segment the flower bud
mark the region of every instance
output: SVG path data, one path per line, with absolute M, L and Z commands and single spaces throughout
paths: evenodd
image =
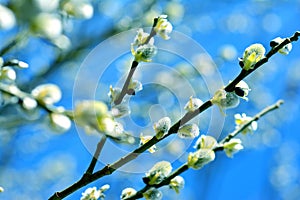
M 3 67 L 4 63 L 4 61 L 2 57 L 0 57 L 0 68 Z
M 147 40 L 149 36 L 149 34 L 144 32 L 142 28 L 138 29 L 136 37 L 134 38 L 134 42 L 130 45 L 136 47 L 143 45 L 144 43 L 145 45 L 145 43 Z M 153 45 L 154 43 L 154 38 L 151 38 L 148 43 Z
M 156 138 L 160 139 L 161 138 L 166 134 L 167 134 L 171 126 L 171 121 L 169 117 L 165 117 L 161 119 L 157 122 L 153 124 L 155 125 L 153 127 L 156 133 Z
M 112 103 L 117 99 L 121 92 L 121 89 L 119 88 L 113 88 L 110 84 L 110 90 L 108 94 L 109 98 L 111 99 L 111 103 Z
M 225 152 L 228 157 L 232 158 L 234 154 L 243 149 L 242 143 L 243 142 L 239 139 L 234 138 L 232 139 L 228 142 L 224 143 L 223 146 Z
M 252 45 L 246 48 L 243 55 L 243 69 L 246 70 L 253 69 L 253 68 L 257 62 L 259 62 L 264 56 L 265 52 L 265 48 L 260 44 L 252 44 Z
M 1 67 L 0 74 L 0 81 L 6 83 L 11 84 L 15 82 L 16 78 L 16 73 L 14 69 L 10 67 L 3 67 L 2 69 Z
M 194 138 L 198 136 L 200 131 L 199 130 L 198 126 L 195 124 L 185 124 L 187 125 L 183 125 L 178 131 L 178 136 L 182 138 Z
M 104 192 L 110 188 L 111 187 L 107 184 L 105 185 L 103 185 L 98 191 L 96 187 L 88 188 L 86 189 L 84 193 L 82 193 L 82 198 L 81 196 L 80 200 L 93 200 L 104 199 L 105 197 L 105 196 L 103 192 Z
M 136 190 L 132 188 L 126 188 L 122 191 L 121 196 L 121 200 L 126 199 L 136 194 Z
M 83 127 L 88 130 L 96 130 L 100 132 L 109 133 L 113 132 L 115 128 L 115 123 L 108 113 L 107 106 L 103 102 L 99 101 L 85 100 L 87 101 L 82 101 L 76 104 L 74 111 L 74 113 L 75 123 Z
M 9 60 L 6 64 L 6 66 L 16 66 L 23 69 L 24 68 L 28 68 L 29 64 L 28 66 L 28 63 L 21 61 L 20 61 L 16 59 L 11 59 L 13 60 Z
M 50 125 L 52 129 L 58 132 L 64 132 L 68 131 L 71 127 L 71 121 L 68 117 L 63 114 L 57 113 L 52 113 L 49 115 L 50 119 Z
M 197 140 L 195 145 L 194 148 L 199 149 L 212 149 L 217 146 L 217 142 L 215 138 L 211 136 L 201 135 L 199 139 Z
M 181 191 L 180 190 L 184 187 L 185 182 L 182 176 L 177 176 L 172 179 L 171 180 L 169 184 L 169 186 L 172 190 L 173 188 L 177 194 Z
M 192 112 L 198 109 L 203 103 L 203 101 L 197 98 L 193 98 L 191 96 L 188 102 L 185 106 L 184 109 L 188 112 Z
M 213 150 L 209 149 L 200 149 L 195 152 L 193 152 L 189 153 L 188 160 L 188 166 L 194 169 L 198 169 L 202 168 L 202 167 L 215 159 L 215 154 Z
M 92 5 L 87 1 L 83 0 L 64 0 L 62 1 L 61 2 L 61 9 L 70 16 L 72 16 L 76 18 L 89 19 L 93 16 L 93 14 L 94 10 Z
M 218 89 L 211 100 L 211 102 L 219 107 L 221 112 L 223 113 L 223 109 L 232 108 L 237 107 L 239 103 L 239 99 L 237 95 L 233 92 L 227 92 L 223 89 Z
M 131 51 L 134 57 L 135 55 L 135 61 L 139 62 L 143 61 L 144 62 L 151 62 L 153 56 L 157 53 L 157 47 L 151 44 L 145 44 L 140 46 L 135 50 L 132 46 Z
M 289 43 L 285 45 L 280 49 L 279 50 L 278 52 L 284 55 L 288 55 L 292 49 L 292 45 L 293 44 Z M 274 47 L 278 45 L 284 41 L 286 39 L 284 38 L 278 37 L 274 39 L 270 42 L 271 47 Z
M 142 146 L 143 145 L 153 138 L 152 136 L 143 136 L 142 132 L 140 135 L 140 145 Z M 156 145 L 152 145 L 154 146 L 151 146 L 148 150 L 150 153 L 154 153 L 156 150 Z
M 167 20 L 167 15 L 161 15 L 157 18 L 157 22 L 155 28 L 154 26 L 154 31 L 158 34 L 164 39 L 166 40 L 170 39 L 170 36 L 169 36 L 173 29 L 173 27 L 171 23 Z
M 172 167 L 170 163 L 166 161 L 162 161 L 157 163 L 146 173 L 146 177 L 147 183 L 145 183 L 150 185 L 157 184 L 158 184 L 164 180 L 169 174 L 170 176 L 171 170 L 172 172 Z
M 129 84 L 128 89 L 129 91 L 133 91 L 129 94 L 131 95 L 135 95 L 135 94 L 143 89 L 143 87 L 142 83 L 136 80 L 131 80 Z
M 118 118 L 119 118 L 129 115 L 131 111 L 130 110 L 129 106 L 124 104 L 120 104 L 118 105 L 114 105 L 111 110 L 111 113 L 113 117 Z
M 238 129 L 247 123 L 252 120 L 252 117 L 247 116 L 244 112 L 241 116 L 241 114 L 236 114 L 234 115 L 236 127 L 236 129 Z M 253 131 L 257 130 L 258 126 L 256 121 L 253 121 L 249 126 L 242 131 L 242 134 L 247 134 L 248 132 L 253 133 Z
M 250 90 L 251 90 L 246 82 L 242 80 L 242 81 L 239 82 L 235 87 L 235 94 L 244 99 L 247 101 L 248 100 L 247 96 L 248 96 Z
M 31 93 L 34 98 L 35 96 L 35 99 L 44 103 L 45 104 L 49 104 L 51 105 L 61 100 L 62 94 L 60 89 L 57 85 L 51 84 L 42 84 L 44 85 L 40 85 L 33 89 Z
M 95 187 L 91 187 L 93 188 L 88 188 L 85 190 L 86 191 L 82 193 L 82 198 L 81 196 L 80 200 L 98 200 L 102 195 L 101 191 L 97 190 L 97 188 Z
M 144 196 L 145 200 L 161 200 L 163 195 L 162 192 L 161 192 L 155 188 L 151 187 L 153 188 L 151 188 L 144 193 L 143 194 L 143 198 Z
M 24 99 L 23 97 L 22 106 L 25 110 L 32 110 L 36 108 L 37 106 L 38 105 L 36 100 L 30 97 L 25 97 Z
M 0 29 L 10 29 L 15 26 L 16 22 L 16 19 L 14 14 L 13 11 L 6 7 L 0 4 Z
M 55 38 L 61 35 L 63 27 L 62 23 L 59 16 L 54 14 L 46 13 L 41 13 L 35 18 L 33 23 L 32 24 L 31 30 L 35 33 L 44 37 L 49 38 Z

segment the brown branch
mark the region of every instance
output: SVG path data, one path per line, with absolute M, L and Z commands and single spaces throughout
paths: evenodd
M 167 177 L 160 183 L 159 184 L 149 185 L 148 184 L 134 195 L 128 198 L 125 199 L 128 200 L 133 200 L 138 199 L 143 197 L 143 193 L 144 193 L 148 190 L 153 187 L 155 188 L 159 188 L 163 186 L 169 185 L 170 181 L 177 176 L 181 174 L 189 169 L 188 164 L 187 162 L 186 162 Z M 250 126 L 252 122 L 257 121 L 262 117 L 268 113 L 274 110 L 279 108 L 283 103 L 283 100 L 278 100 L 276 103 L 267 107 L 254 116 L 250 121 L 237 129 L 235 131 L 231 133 L 218 144 L 223 144 L 231 139 L 235 137 L 249 126 Z M 217 151 L 223 150 L 223 147 L 217 147 L 212 150 Z
M 129 73 L 123 86 L 120 94 L 116 100 L 114 102 L 115 105 L 119 105 L 122 101 L 125 96 L 128 92 L 128 87 L 135 71 L 139 63 L 140 62 L 138 62 L 134 60 L 131 65 L 131 67 Z M 159 18 L 154 18 L 154 20 L 151 31 L 145 42 L 142 44 L 146 44 L 149 43 L 150 39 L 156 35 L 154 28 L 156 26 L 158 19 Z
M 106 141 L 107 138 L 104 134 L 99 142 L 98 141 L 97 147 L 95 151 L 94 155 L 88 168 L 85 174 L 90 175 L 93 173 L 95 167 L 98 160 L 99 156 L 100 155 Z
M 129 162 L 137 157 L 149 148 L 170 135 L 176 133 L 180 127 L 204 111 L 213 105 L 210 100 L 209 100 L 202 104 L 199 108 L 193 112 L 186 113 L 182 118 L 173 125 L 165 136 L 160 139 L 154 137 L 146 143 L 125 156 L 121 158 L 114 163 L 106 166 L 100 170 L 94 173 L 90 176 L 89 180 L 80 180 L 74 184 L 64 190 L 60 192 L 56 192 L 54 195 L 49 198 L 49 200 L 53 200 L 62 199 L 80 188 L 86 185 L 107 175 L 111 174 L 116 170 Z M 294 35 L 288 38 L 281 43 L 277 46 L 273 48 L 267 53 L 266 58 L 268 60 L 263 59 L 256 63 L 254 69 L 246 71 L 244 70 L 231 82 L 225 87 L 225 91 L 229 92 L 233 91 L 232 88 L 234 89 L 235 85 L 248 75 L 254 71 L 262 65 L 267 62 L 270 57 L 276 53 L 280 49 L 287 44 L 297 40 L 300 35 L 300 33 L 298 30 Z

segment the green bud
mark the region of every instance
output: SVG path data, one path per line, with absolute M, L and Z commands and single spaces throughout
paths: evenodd
M 194 138 L 198 136 L 200 131 L 199 130 L 198 126 L 195 124 L 185 124 L 187 125 L 183 125 L 178 131 L 178 136 L 182 138 Z
M 209 149 L 200 149 L 195 152 L 193 152 L 189 153 L 188 160 L 188 165 L 189 167 L 194 169 L 198 169 L 202 168 L 202 167 L 215 159 L 215 154 L 213 150 Z
M 166 161 L 163 161 L 156 163 L 146 174 L 147 181 L 149 185 L 158 184 L 162 181 L 169 175 L 170 175 L 171 171 L 172 171 L 172 167 L 170 163 Z

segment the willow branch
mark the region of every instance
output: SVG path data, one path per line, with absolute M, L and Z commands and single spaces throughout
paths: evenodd
M 99 157 L 99 155 L 100 155 L 106 141 L 107 137 L 104 135 L 100 138 L 102 139 L 98 142 L 97 147 L 94 154 L 93 159 L 92 159 L 90 164 L 85 174 L 91 175 L 93 172 Z
M 277 109 L 283 104 L 283 100 L 278 100 L 276 103 L 265 108 L 257 114 L 248 122 L 231 133 L 227 135 L 227 137 L 222 140 L 219 144 L 224 144 L 224 143 L 229 141 L 233 138 L 235 137 L 249 126 L 250 126 L 252 122 L 257 121 L 262 117 L 268 113 Z M 168 185 L 172 179 L 181 174 L 189 169 L 188 164 L 187 162 L 178 168 L 162 181 L 161 183 L 152 185 L 145 185 L 145 187 L 140 190 L 134 195 L 128 198 L 125 199 L 128 200 L 133 200 L 138 199 L 143 197 L 143 193 L 144 193 L 151 188 L 159 188 Z M 219 151 L 224 149 L 221 147 L 217 147 L 212 150 L 216 151 L 214 152 Z
M 122 101 L 125 96 L 128 92 L 128 87 L 136 69 L 138 66 L 139 62 L 138 62 L 134 60 L 131 65 L 131 67 L 128 75 L 127 76 L 126 80 L 123 86 L 120 94 L 116 100 L 114 102 L 115 105 L 119 105 Z M 156 35 L 154 28 L 156 26 L 157 22 L 158 19 L 156 18 L 155 17 L 151 31 L 145 42 L 142 45 L 149 43 L 150 39 Z
M 88 184 L 93 182 L 105 176 L 110 175 L 115 171 L 124 165 L 136 158 L 142 153 L 154 145 L 172 134 L 177 133 L 180 127 L 201 113 L 209 108 L 213 105 L 211 101 L 212 100 L 208 100 L 199 107 L 199 108 L 192 112 L 187 113 L 169 129 L 168 133 L 163 137 L 159 139 L 154 137 L 146 143 L 136 149 L 130 153 L 111 164 L 106 165 L 105 167 L 96 172 L 92 174 L 88 180 L 80 180 L 64 190 L 60 192 L 56 192 L 54 195 L 49 198 L 49 200 L 60 200 L 64 198 L 75 191 L 83 187 Z M 230 89 L 232 88 L 234 89 L 235 85 L 248 75 L 253 72 L 268 61 L 268 59 L 276 53 L 280 49 L 287 44 L 293 41 L 297 41 L 300 34 L 298 30 L 294 35 L 286 39 L 268 52 L 265 59 L 260 60 L 260 62 L 256 63 L 254 69 L 246 71 L 244 69 L 236 78 L 225 87 L 226 92 L 234 91 Z M 247 75 L 243 74 L 246 72 Z
M 257 121 L 263 116 L 272 111 L 279 108 L 284 102 L 283 100 L 278 100 L 276 103 L 267 107 L 257 114 L 250 120 L 248 122 L 241 126 L 233 132 L 226 136 L 220 143 L 221 144 L 223 144 L 229 141 L 233 138 L 237 136 L 239 133 L 243 132 L 246 128 L 252 124 L 252 122 Z
M 27 31 L 22 31 L 20 32 L 10 41 L 3 47 L 2 48 L 0 51 L 0 57 L 7 53 L 17 46 L 18 44 L 22 42 L 22 40 L 27 39 L 28 33 Z
M 11 85 L 5 84 L 0 82 L 0 91 L 10 95 L 18 98 L 20 104 L 22 102 L 24 98 L 29 97 L 36 100 L 37 103 L 39 107 L 45 110 L 46 112 L 51 113 L 61 113 L 67 116 L 71 119 L 73 119 L 73 113 L 70 111 L 65 111 L 61 112 L 56 106 L 52 105 L 48 105 L 46 104 L 42 101 L 34 97 L 29 93 L 27 93 L 21 90 L 16 86 L 15 85 Z

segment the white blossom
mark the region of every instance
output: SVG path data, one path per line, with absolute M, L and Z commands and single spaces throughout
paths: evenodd
M 120 196 L 121 200 L 122 200 L 130 197 L 136 194 L 136 190 L 132 188 L 124 188 L 126 189 L 122 190 L 121 197 Z
M 171 180 L 169 184 L 169 187 L 174 190 L 175 190 L 176 193 L 179 193 L 182 188 L 184 187 L 185 183 L 185 182 L 182 176 L 177 176 L 172 179 Z
M 200 149 L 195 152 L 193 152 L 189 153 L 188 158 L 188 166 L 194 169 L 198 169 L 202 168 L 202 167 L 215 159 L 215 154 L 213 150 L 209 149 Z
M 170 36 L 169 36 L 173 29 L 173 27 L 171 23 L 167 20 L 167 15 L 160 15 L 157 19 L 157 23 L 155 27 L 154 26 L 154 31 L 158 34 L 164 39 L 166 40 L 170 39 Z
M 229 141 L 224 143 L 223 146 L 225 152 L 228 157 L 232 158 L 234 154 L 238 152 L 243 149 L 242 142 L 240 139 L 234 138 Z
M 216 147 L 218 143 L 217 142 L 215 138 L 211 136 L 203 135 L 201 135 L 198 140 L 197 140 L 195 145 L 194 148 L 199 149 L 212 149 Z
M 279 50 L 278 52 L 284 55 L 288 55 L 291 51 L 292 49 L 292 45 L 293 44 L 289 43 L 285 45 L 280 49 Z M 275 47 L 276 46 L 281 43 L 286 39 L 284 38 L 278 37 L 274 39 L 271 41 L 271 45 L 272 43 Z
M 184 107 L 184 109 L 188 112 L 192 112 L 198 109 L 203 103 L 203 101 L 197 98 L 192 98 L 191 96 L 189 100 L 187 103 Z
M 236 114 L 234 115 L 236 127 L 236 129 L 240 129 L 239 128 L 247 123 L 252 120 L 252 117 L 247 116 L 245 113 L 242 113 L 242 115 L 240 114 Z M 247 134 L 248 132 L 253 133 L 253 131 L 257 130 L 258 126 L 257 122 L 255 121 L 253 121 L 247 128 L 242 131 L 242 134 Z
M 265 49 L 262 44 L 260 44 L 256 43 L 258 44 L 253 44 L 246 48 L 244 52 L 242 62 L 243 60 L 243 69 L 246 70 L 253 69 L 254 65 L 258 62 L 263 58 L 265 53 Z
M 170 162 L 165 161 L 161 161 L 157 163 L 145 174 L 148 181 L 147 184 L 151 185 L 156 184 L 158 184 L 164 180 L 170 174 L 172 170 L 172 166 L 171 166 Z
M 167 134 L 171 126 L 171 121 L 169 117 L 165 117 L 161 119 L 157 122 L 153 124 L 155 125 L 153 127 L 156 133 L 156 137 L 159 139 L 163 137 L 166 133 Z

